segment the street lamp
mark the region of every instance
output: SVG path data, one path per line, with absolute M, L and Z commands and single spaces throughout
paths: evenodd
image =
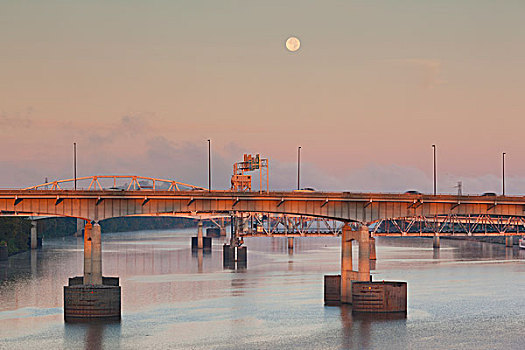
M 433 150 L 433 192 L 435 196 L 437 194 L 436 179 L 436 145 L 433 144 L 432 146 Z
M 211 181 L 211 145 L 211 141 L 210 139 L 206 140 L 208 141 L 208 186 L 210 192 L 212 188 Z
M 76 141 L 74 144 L 74 189 L 77 190 L 77 156 Z
M 505 157 L 506 153 L 504 151 L 502 154 L 502 195 L 505 196 Z
M 301 146 L 299 146 L 298 149 L 298 153 L 297 170 L 297 190 L 301 189 L 300 188 L 300 162 Z

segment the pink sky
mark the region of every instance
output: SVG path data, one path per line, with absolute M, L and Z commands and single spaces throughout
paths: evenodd
M 409 189 L 432 191 L 432 143 L 438 144 L 438 190 L 452 193 L 457 180 L 463 181 L 465 192 L 501 191 L 501 152 L 507 152 L 507 193 L 525 193 L 525 156 L 521 151 L 524 145 L 525 103 L 521 95 L 525 86 L 523 1 L 429 1 L 319 2 L 289 1 L 247 2 L 210 0 L 197 2 L 61 2 L 1 2 L 0 11 L 0 187 L 19 187 L 72 176 L 72 142 L 79 143 L 79 175 L 110 174 L 134 174 L 168 178 L 206 186 L 206 139 L 213 139 L 214 188 L 228 188 L 233 161 L 241 160 L 243 152 L 260 153 L 270 159 L 270 181 L 273 188 L 290 189 L 295 186 L 297 145 L 303 148 L 303 185 L 328 190 L 377 191 L 403 191 Z M 290 34 L 301 38 L 301 49 L 295 53 L 286 52 L 283 44 Z

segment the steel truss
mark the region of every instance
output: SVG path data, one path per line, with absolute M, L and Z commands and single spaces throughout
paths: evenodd
M 237 219 L 243 221 L 242 228 L 238 234 L 240 236 L 337 236 L 341 234 L 344 222 L 324 218 L 305 216 L 252 212 L 247 213 L 237 213 Z M 359 224 L 351 224 L 357 227 Z
M 490 236 L 513 235 L 521 235 L 525 234 L 525 218 L 518 216 L 499 216 L 482 214 L 480 215 L 466 215 L 451 214 L 444 216 L 438 216 L 430 217 L 418 216 L 402 218 L 381 220 L 374 225 L 372 232 L 374 236 L 462 236 Z
M 91 176 L 60 180 L 45 183 L 38 185 L 25 188 L 23 190 L 73 190 L 76 182 L 77 189 L 88 190 L 124 190 L 128 191 L 132 190 L 171 191 L 202 190 L 208 190 L 205 188 L 171 180 L 140 176 L 128 175 L 101 175 L 97 176 Z M 84 187 L 78 186 L 79 185 L 84 185 Z

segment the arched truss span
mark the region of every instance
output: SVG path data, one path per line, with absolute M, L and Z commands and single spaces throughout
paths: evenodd
M 171 180 L 140 176 L 128 175 L 100 175 L 94 176 L 83 177 L 53 181 L 25 188 L 23 190 L 74 190 L 76 181 L 76 188 L 80 190 L 103 190 L 126 191 L 134 190 L 169 191 L 202 190 L 208 190 L 205 188 Z

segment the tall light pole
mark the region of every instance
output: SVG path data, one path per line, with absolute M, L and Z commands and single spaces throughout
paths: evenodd
M 432 145 L 433 151 L 433 192 L 435 196 L 437 194 L 436 179 L 436 145 L 434 144 Z
M 299 146 L 298 149 L 298 153 L 297 170 L 297 190 L 301 189 L 300 188 L 300 162 L 301 146 Z
M 74 189 L 77 190 L 77 156 L 76 141 L 74 144 Z
M 211 181 L 211 145 L 211 141 L 210 139 L 206 140 L 208 141 L 208 186 L 210 192 L 212 188 Z
M 502 195 L 505 196 L 505 157 L 506 153 L 504 151 L 502 154 Z

